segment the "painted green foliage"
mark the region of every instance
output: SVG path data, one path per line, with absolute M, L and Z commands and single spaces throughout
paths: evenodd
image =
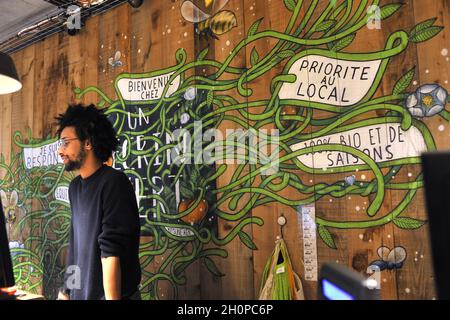
M 411 43 L 418 43 L 431 39 L 442 29 L 431 19 L 418 24 L 408 32 L 402 30 L 394 32 L 388 37 L 385 48 L 376 52 L 348 53 L 344 50 L 358 38 L 358 33 L 373 17 L 367 11 L 368 1 L 331 1 L 315 21 L 309 21 L 318 8 L 318 1 L 283 0 L 291 15 L 285 31 L 259 30 L 262 19 L 256 21 L 248 30 L 247 37 L 240 42 L 223 62 L 207 59 L 207 49 L 203 50 L 194 61 L 187 61 L 186 50 L 180 49 L 175 53 L 176 64 L 169 68 L 142 74 L 122 74 L 114 81 L 118 99 L 107 97 L 99 87 L 75 88 L 78 97 L 94 91 L 99 97 L 98 107 L 106 110 L 123 142 L 114 162 L 120 166 L 132 158 L 125 171 L 130 176 L 135 177 L 141 187 L 139 197 L 160 204 L 146 211 L 144 228 L 153 234 L 152 240 L 141 245 L 140 255 L 144 274 L 142 292 L 145 299 L 158 299 L 158 281 L 170 282 L 176 297 L 178 286 L 186 284 L 185 271 L 193 262 L 201 260 L 213 275 L 222 276 L 227 270 L 219 270 L 212 257 L 226 258 L 228 254 L 222 247 L 238 237 L 249 249 L 256 250 L 257 246 L 245 229 L 251 225 L 263 226 L 263 220 L 250 214 L 253 208 L 273 202 L 285 204 L 296 210 L 300 206 L 310 204 L 326 196 L 337 198 L 358 195 L 368 198 L 367 219 L 355 221 L 334 221 L 316 216 L 318 234 L 328 247 L 337 249 L 331 229 L 370 229 L 391 223 L 402 229 L 418 229 L 426 222 L 405 216 L 405 210 L 423 185 L 422 173 L 407 182 L 396 182 L 393 178 L 405 165 L 420 164 L 420 157 L 414 156 L 377 161 L 356 147 L 328 142 L 299 148 L 305 141 L 371 127 L 391 125 L 404 131 L 414 129 L 422 137 L 426 150 L 436 149 L 431 132 L 421 118 L 436 115 L 450 121 L 449 113 L 445 109 L 448 97 L 442 101 L 443 89 L 435 85 L 415 93 L 408 93 L 414 74 L 414 68 L 403 75 L 393 87 L 392 95 L 374 97 L 392 57 L 402 54 Z M 18 205 L 28 212 L 19 225 L 29 220 L 32 228 L 24 247 L 13 251 L 33 258 L 33 272 L 23 267 L 19 258 L 14 259 L 18 280 L 31 286 L 42 285 L 42 274 L 48 280 L 61 270 L 57 260 L 66 244 L 69 210 L 66 203 L 54 199 L 51 192 L 58 186 L 67 185 L 71 177 L 63 175 L 61 165 L 29 170 L 20 164 L 23 159 L 19 153 L 7 165 L 3 158 L 1 165 L 7 173 L 3 178 L 1 188 L 8 194 L 15 189 L 20 195 Z M 248 154 L 255 153 L 268 142 L 260 142 L 255 145 L 239 144 L 246 150 L 241 163 L 236 166 L 230 183 L 220 187 L 208 188 L 209 184 L 224 174 L 228 164 L 216 164 L 214 170 L 202 164 L 157 166 L 158 157 L 178 146 L 181 140 L 164 141 L 161 137 L 179 127 L 180 121 L 193 138 L 203 133 L 196 131 L 194 121 L 201 121 L 205 128 L 218 128 L 223 121 L 232 121 L 244 129 L 255 132 L 273 123 L 279 131 L 278 147 L 272 154 L 283 153 L 277 162 L 278 171 L 269 175 L 263 174 L 275 165 L 275 161 L 260 158 L 257 165 L 249 161 Z M 301 98 L 296 90 L 297 97 L 283 97 L 285 86 L 295 84 L 300 78 L 289 69 L 312 55 L 321 59 L 378 64 L 372 80 L 363 95 L 347 106 Z M 178 83 L 169 94 L 171 85 L 166 85 L 156 99 L 132 101 L 122 95 L 120 81 L 126 79 L 147 79 L 167 75 L 169 84 Z M 361 161 L 327 170 L 307 165 L 302 157 L 319 152 L 348 154 Z M 207 222 L 187 224 L 182 220 L 205 198 L 209 205 L 207 218 L 233 222 L 235 227 L 218 236 Z M 375 177 L 369 181 L 341 179 L 332 183 L 309 183 L 302 180 L 301 172 L 318 175 L 366 171 Z M 285 69 L 273 79 L 268 100 L 256 97 L 247 85 L 281 65 Z M 146 157 L 151 167 L 164 178 L 171 176 L 170 182 L 165 180 L 166 190 L 152 183 L 150 171 L 138 173 L 131 168 L 139 156 Z M 404 198 L 381 217 L 379 213 L 387 190 L 406 192 Z M 181 197 L 195 200 L 190 210 L 180 211 L 174 205 L 176 196 L 173 189 L 178 180 L 181 184 Z M 279 41 L 266 55 L 260 55 L 254 46 L 256 41 L 273 37 Z M 233 62 L 247 47 L 251 49 L 251 66 L 247 69 L 233 67 Z M 403 8 L 400 3 L 380 6 L 381 19 L 387 19 Z M 213 74 L 186 77 L 187 71 L 203 67 L 214 68 Z M 151 123 L 133 130 L 126 124 L 132 119 L 152 118 Z M 155 143 L 152 148 L 142 150 L 137 147 L 137 135 Z M 295 188 L 299 192 L 291 198 L 280 197 L 279 192 L 289 187 Z M 156 271 L 150 272 L 147 267 L 158 257 L 164 257 Z M 219 140 L 202 146 L 208 150 L 223 147 Z M 145 183 L 162 192 L 146 194 Z M 313 110 L 325 111 L 329 116 L 316 118 Z M 15 143 L 23 148 L 33 146 L 15 138 Z M 30 207 L 31 199 L 39 201 L 39 211 Z M 288 106 L 294 107 L 295 112 L 288 114 L 282 111 Z M 378 117 L 360 117 L 377 110 Z M 238 90 L 239 98 L 230 95 L 231 90 Z M 182 179 L 194 173 L 197 179 Z M 50 229 L 56 238 L 47 238 Z M 185 230 L 182 235 L 169 230 Z M 370 5 L 379 5 L 380 1 L 374 0 Z M 230 111 L 238 112 L 240 116 L 230 115 Z M 193 153 L 186 156 L 192 159 L 197 155 Z
M 27 169 L 24 151 L 12 155 L 8 161 L 1 155 L 0 166 L 2 174 L 0 185 L 3 207 L 10 206 L 9 210 L 14 210 L 14 218 L 7 221 L 7 227 L 10 240 L 10 249 L 13 262 L 16 285 L 23 289 L 37 294 L 39 287 L 43 286 L 43 292 L 46 297 L 56 297 L 57 289 L 62 283 L 63 276 L 65 269 L 65 262 L 63 258 L 63 253 L 68 244 L 68 236 L 70 228 L 70 211 L 68 203 L 55 198 L 55 190 L 68 185 L 73 175 L 65 173 L 62 166 L 55 165 L 42 167 L 38 166 Z M 55 142 L 55 139 L 41 141 L 33 139 L 30 131 L 27 138 L 22 138 L 21 132 L 15 132 L 13 143 L 20 148 L 38 148 Z M 16 200 L 12 201 L 15 196 Z M 5 206 L 5 198 L 7 202 Z

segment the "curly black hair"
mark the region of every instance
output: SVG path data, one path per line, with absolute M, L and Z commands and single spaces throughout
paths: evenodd
M 57 131 L 58 136 L 60 136 L 65 127 L 74 127 L 78 138 L 83 142 L 89 139 L 93 147 L 94 153 L 99 160 L 105 163 L 117 148 L 119 143 L 114 128 L 102 110 L 97 109 L 93 104 L 86 106 L 80 104 L 75 105 L 69 105 L 65 113 L 59 115 L 56 119 L 59 127 Z

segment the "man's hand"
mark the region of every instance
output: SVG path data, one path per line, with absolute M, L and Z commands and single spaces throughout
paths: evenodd
M 119 257 L 108 257 L 100 259 L 102 263 L 103 279 L 103 285 L 105 293 L 105 300 L 121 300 L 121 274 L 120 261 Z

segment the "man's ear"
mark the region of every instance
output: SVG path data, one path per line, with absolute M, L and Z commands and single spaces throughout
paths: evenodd
M 94 149 L 93 148 L 90 140 L 88 138 L 85 142 L 85 149 L 90 150 Z

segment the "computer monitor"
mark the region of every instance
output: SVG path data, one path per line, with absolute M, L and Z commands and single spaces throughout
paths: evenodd
M 426 205 L 428 214 L 428 225 L 432 250 L 435 285 L 439 299 L 450 300 L 450 202 L 450 152 L 432 152 L 422 154 L 422 162 L 424 181 Z
M 11 287 L 15 285 L 13 270 L 11 258 L 10 254 L 9 245 L 6 229 L 6 225 L 4 213 L 2 204 L 0 199 L 0 288 L 4 288 Z
M 320 271 L 318 286 L 319 300 L 379 300 L 379 292 L 376 281 L 372 279 L 367 279 L 359 273 L 348 267 L 334 263 L 325 263 L 322 267 Z

